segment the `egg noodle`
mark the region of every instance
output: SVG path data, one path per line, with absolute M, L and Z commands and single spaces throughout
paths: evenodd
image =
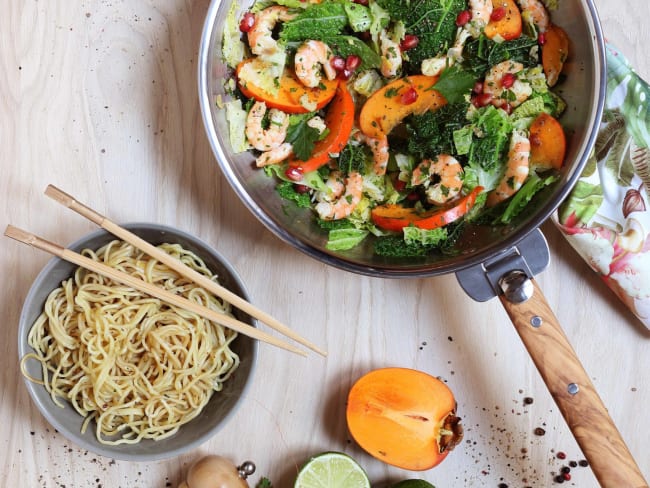
M 161 439 L 171 436 L 183 425 L 198 415 L 214 393 L 222 390 L 223 384 L 239 365 L 239 357 L 229 348 L 237 333 L 188 311 L 173 307 L 157 299 L 79 267 L 72 278 L 66 280 L 48 296 L 43 312 L 30 330 L 27 343 L 35 350 L 22 358 L 21 370 L 30 380 L 44 385 L 57 405 L 64 406 L 61 398 L 68 400 L 78 413 L 85 417 L 81 431 L 85 432 L 92 420 L 96 422 L 96 438 L 103 444 L 137 443 L 142 439 Z M 84 255 L 219 312 L 230 314 L 230 305 L 129 244 L 116 240 L 95 252 L 85 249 Z M 158 247 L 192 268 L 216 281 L 216 277 L 199 257 L 177 244 L 163 244 Z M 41 362 L 43 380 L 31 377 L 26 371 L 25 364 L 30 358 Z

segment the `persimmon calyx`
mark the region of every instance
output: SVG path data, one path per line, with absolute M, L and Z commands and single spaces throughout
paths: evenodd
M 443 419 L 443 424 L 440 430 L 440 437 L 438 441 L 438 445 L 441 453 L 448 451 L 452 451 L 462 440 L 464 436 L 464 432 L 460 417 L 456 416 L 454 412 L 452 412 Z

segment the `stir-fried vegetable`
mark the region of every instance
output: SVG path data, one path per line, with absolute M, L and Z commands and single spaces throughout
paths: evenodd
M 241 41 L 237 46 L 236 33 L 231 27 L 224 34 L 224 59 L 233 70 L 237 89 L 232 90 L 233 100 L 225 102 L 235 150 L 254 150 L 257 165 L 278 181 L 278 194 L 292 204 L 313 209 L 316 221 L 327 235 L 329 250 L 346 251 L 373 237 L 375 253 L 392 257 L 424 255 L 433 252 L 446 252 L 467 224 L 496 225 L 512 223 L 539 193 L 555 181 L 565 159 L 565 135 L 559 119 L 567 104 L 550 89 L 559 82 L 570 44 L 565 32 L 551 22 L 549 11 L 535 1 L 536 10 L 522 10 L 514 0 L 471 2 L 467 0 L 422 0 L 414 3 L 395 0 L 323 0 L 314 3 L 295 0 L 263 0 L 237 18 L 233 9 L 228 26 L 239 26 Z

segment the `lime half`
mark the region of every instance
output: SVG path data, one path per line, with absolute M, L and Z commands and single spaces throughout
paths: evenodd
M 370 482 L 365 472 L 357 462 L 349 456 L 345 454 L 337 452 L 326 452 L 313 457 L 306 463 L 300 471 L 294 484 L 294 488 L 370 488 Z

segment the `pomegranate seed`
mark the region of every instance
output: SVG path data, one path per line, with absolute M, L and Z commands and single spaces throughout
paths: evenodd
M 473 103 L 477 108 L 488 106 L 486 105 L 490 104 L 493 98 L 491 94 L 486 93 L 482 93 L 480 94 L 479 94 L 473 98 Z
M 418 36 L 410 34 L 406 34 L 404 38 L 401 42 L 400 44 L 400 48 L 402 51 L 406 51 L 414 48 L 418 45 L 419 41 L 419 40 Z
M 566 454 L 564 452 L 560 451 L 561 452 L 558 452 L 556 456 L 557 456 L 558 459 L 566 459 Z
M 516 80 L 516 76 L 512 73 L 508 73 L 504 74 L 501 80 L 501 86 L 506 89 L 511 88 L 514 84 Z
M 298 167 L 296 167 L 290 166 L 285 172 L 285 174 L 290 180 L 295 181 L 301 181 L 303 177 L 303 172 L 302 168 Z
M 506 15 L 506 11 L 505 7 L 499 7 L 494 9 L 491 15 L 490 20 L 493 21 L 498 21 L 503 19 Z
M 406 188 L 406 182 L 405 182 L 401 180 L 396 180 L 393 185 L 396 191 L 401 192 L 403 192 Z
M 571 474 L 569 473 L 563 473 L 563 475 L 562 475 L 564 479 L 564 480 L 568 481 L 571 480 Z
M 241 32 L 247 33 L 248 32 L 252 29 L 255 23 L 255 16 L 254 14 L 250 12 L 246 12 L 243 16 L 240 22 L 239 28 Z
M 295 191 L 300 194 L 308 193 L 310 191 L 310 187 L 307 186 L 302 184 L 294 184 L 293 186 Z
M 338 78 L 344 80 L 349 80 L 352 76 L 353 72 L 349 70 L 345 68 L 338 73 Z
M 330 60 L 330 64 L 332 68 L 339 72 L 346 68 L 346 61 L 340 56 L 333 56 Z
M 353 3 L 356 3 L 364 6 L 368 6 L 369 2 L 368 0 L 353 0 Z
M 546 36 L 544 32 L 540 32 L 538 35 L 538 42 L 540 45 L 544 45 L 546 42 Z
M 472 89 L 472 93 L 478 95 L 483 93 L 483 83 L 479 81 L 477 81 L 474 85 Z
M 513 109 L 512 105 L 509 103 L 507 103 L 500 107 L 500 108 L 506 112 L 509 116 L 512 113 Z
M 406 198 L 410 201 L 416 201 L 420 199 L 420 197 L 418 193 L 416 192 L 412 192 L 408 194 Z
M 360 66 L 361 62 L 361 58 L 357 55 L 350 55 L 346 58 L 345 65 L 345 69 L 346 69 L 352 72 L 354 71 Z
M 471 13 L 469 10 L 465 10 L 460 12 L 457 16 L 456 23 L 456 25 L 460 27 L 465 25 L 470 22 L 471 18 Z
M 401 94 L 401 103 L 405 105 L 409 105 L 415 102 L 418 98 L 418 93 L 415 88 L 411 87 Z

